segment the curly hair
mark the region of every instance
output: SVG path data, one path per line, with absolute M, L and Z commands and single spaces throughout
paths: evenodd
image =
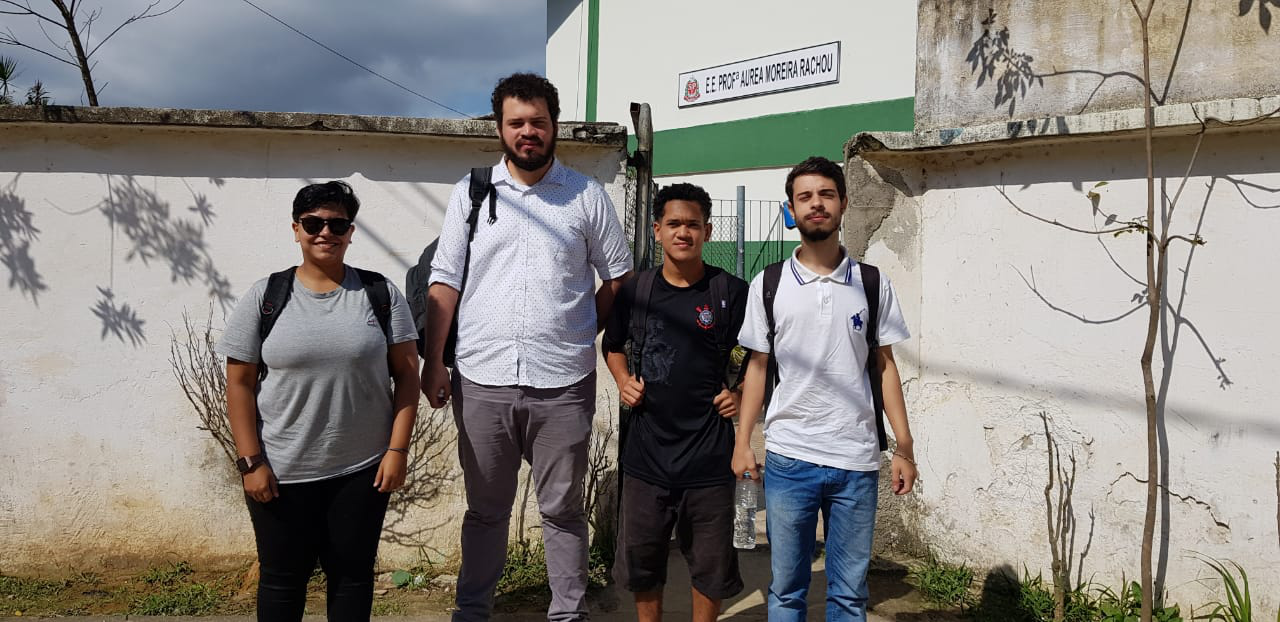
M 687 183 L 678 183 L 664 187 L 658 191 L 654 199 L 653 209 L 655 221 L 660 221 L 663 217 L 666 203 L 673 200 L 682 200 L 695 203 L 700 206 L 705 221 L 710 221 L 712 204 L 709 194 L 699 186 Z
M 546 103 L 548 110 L 553 122 L 558 122 L 560 111 L 557 89 L 550 81 L 543 77 L 530 73 L 515 73 L 500 80 L 495 87 L 491 97 L 494 117 L 500 124 L 502 120 L 502 109 L 504 101 L 509 98 L 515 98 L 524 102 L 533 102 L 537 99 L 543 99 Z

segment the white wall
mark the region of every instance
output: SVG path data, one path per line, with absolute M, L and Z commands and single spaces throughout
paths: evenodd
M 292 196 L 305 183 L 339 178 L 350 182 L 363 203 L 347 262 L 382 272 L 402 287 L 405 270 L 438 232 L 452 184 L 473 166 L 490 164 L 500 156 L 496 140 L 393 135 L 8 123 L 0 134 L 0 240 L 8 284 L 0 300 L 0 344 L 0 551 L 0 572 L 141 565 L 175 557 L 205 565 L 252 555 L 252 538 L 236 476 L 182 394 L 169 365 L 171 331 L 180 331 L 184 311 L 203 325 L 212 304 L 215 326 L 252 282 L 299 260 L 288 226 Z M 459 481 L 427 507 L 414 509 L 400 527 L 418 532 L 432 549 L 448 552 L 456 548 L 457 518 L 463 507 Z M 620 148 L 560 141 L 560 153 L 566 162 L 605 183 L 615 198 L 621 197 Z M 603 416 L 613 402 L 607 377 L 601 381 Z M 390 548 L 383 555 L 413 556 L 414 550 Z
M 660 0 L 652 2 L 600 2 L 598 114 L 600 120 L 629 121 L 629 102 L 638 101 L 652 104 L 654 130 L 664 130 L 766 115 L 907 97 L 914 94 L 916 7 L 914 2 L 863 0 L 840 2 L 805 0 L 781 5 L 763 0 L 695 2 Z M 679 73 L 833 41 L 841 41 L 840 81 L 836 84 L 682 109 L 675 105 Z M 586 90 L 586 34 L 575 22 L 585 9 L 585 2 L 556 2 L 548 2 L 548 17 L 568 4 L 577 4 L 572 18 L 548 36 L 546 68 L 563 95 L 572 83 Z
M 1145 262 L 1141 236 L 1080 235 L 1018 213 L 1000 192 L 1025 211 L 1081 229 L 1104 228 L 1107 213 L 1130 219 L 1146 210 L 1141 141 L 1110 141 L 1052 145 L 1034 144 L 924 156 L 884 156 L 872 161 L 905 179 L 896 206 L 873 238 L 868 260 L 885 268 L 898 287 L 915 338 L 896 350 L 907 371 L 906 388 L 921 477 L 915 504 L 906 506 L 905 520 L 942 558 L 980 568 L 1003 565 L 1049 576 L 1045 510 L 1046 439 L 1039 413 L 1045 413 L 1064 455 L 1075 454 L 1079 469 L 1072 500 L 1076 531 L 1074 562 L 1082 577 L 1118 588 L 1121 575 L 1137 576 L 1145 492 L 1145 418 L 1139 361 L 1147 322 L 1141 296 Z M 1280 165 L 1275 156 L 1276 130 L 1209 135 L 1177 209 L 1171 233 L 1203 235 L 1206 246 L 1174 245 L 1169 264 L 1169 316 L 1156 349 L 1156 379 L 1164 404 L 1169 497 L 1157 528 L 1168 530 L 1165 584 L 1176 601 L 1189 605 L 1205 602 L 1212 574 L 1194 553 L 1240 561 L 1251 577 L 1255 605 L 1270 613 L 1280 606 L 1280 499 L 1280 387 L 1273 380 L 1280 333 L 1273 269 L 1280 257 L 1274 241 L 1280 227 Z M 1191 139 L 1158 140 L 1158 191 L 1172 197 L 1190 156 Z M 1096 216 L 1086 193 L 1102 180 L 1100 211 Z
M 586 4 L 580 0 L 547 0 L 546 77 L 556 85 L 560 99 L 562 120 L 585 120 L 587 49 L 587 35 Z M 603 116 L 600 120 L 629 121 L 629 114 Z

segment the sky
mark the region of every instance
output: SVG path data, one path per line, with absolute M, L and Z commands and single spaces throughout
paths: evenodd
M 109 40 L 95 53 L 94 79 L 102 106 L 255 110 L 456 118 L 464 115 L 431 103 L 355 66 L 260 13 L 248 1 L 349 58 L 421 94 L 471 117 L 489 113 L 489 93 L 498 78 L 517 71 L 545 71 L 546 2 L 525 0 L 187 0 L 169 14 L 132 23 Z M 18 100 L 35 80 L 41 80 L 57 105 L 86 105 L 78 69 L 23 48 L 0 44 L 0 54 L 18 61 Z M 128 17 L 145 9 L 149 0 L 83 0 L 85 9 L 103 10 L 91 33 L 88 49 Z M 60 55 L 33 18 L 0 14 L 0 32 L 10 31 L 21 41 Z M 46 14 L 57 15 L 49 0 L 22 0 Z M 46 30 L 55 41 L 66 42 L 66 34 L 49 25 Z M 175 0 L 162 0 L 153 12 L 173 6 Z

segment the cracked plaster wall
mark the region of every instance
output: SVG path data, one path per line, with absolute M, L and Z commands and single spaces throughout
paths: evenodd
M 846 218 L 845 241 L 890 274 L 902 300 L 914 339 L 894 349 L 902 368 L 921 477 L 918 493 L 909 499 L 883 498 L 878 536 L 887 547 L 926 548 L 954 563 L 1050 572 L 1045 516 L 1046 448 L 1040 413 L 1046 413 L 1064 458 L 1074 453 L 1079 469 L 1072 498 L 1076 528 L 1072 576 L 1114 585 L 1137 574 L 1145 491 L 1145 427 L 1139 359 L 1147 323 L 1141 296 L 1145 262 L 1141 237 L 1084 236 L 1035 219 L 1030 214 L 1081 228 L 1104 228 L 1110 214 L 1129 219 L 1146 209 L 1141 141 L 1131 139 L 1049 144 L 1027 142 L 983 150 L 922 153 L 871 153 L 845 162 L 853 206 Z M 1280 387 L 1271 379 L 1280 332 L 1270 272 L 1280 255 L 1272 241 L 1280 231 L 1280 165 L 1272 147 L 1280 132 L 1261 129 L 1242 134 L 1210 133 L 1175 214 L 1172 233 L 1199 233 L 1209 242 L 1203 247 L 1174 246 L 1170 262 L 1170 304 L 1180 312 L 1161 337 L 1173 350 L 1156 356 L 1157 383 L 1164 381 L 1169 503 L 1159 511 L 1157 529 L 1169 532 L 1162 576 L 1174 600 L 1189 605 L 1222 595 L 1206 590 L 1211 572 L 1192 552 L 1240 561 L 1252 579 L 1255 605 L 1268 612 L 1280 607 L 1279 499 Z M 1192 138 L 1159 139 L 1158 190 L 1173 195 L 1190 156 Z M 1102 181 L 1096 210 L 1086 194 Z
M 1141 100 L 1142 49 L 1139 23 L 1128 1 L 1069 0 L 1061 3 L 1038 0 L 919 0 L 916 79 L 916 129 L 956 128 L 979 123 L 1045 118 L 1135 107 Z M 1280 72 L 1273 61 L 1280 34 L 1279 6 L 1265 0 L 1198 2 L 1191 0 L 1156 0 L 1151 22 L 1152 79 L 1156 97 L 1167 104 L 1270 95 L 1280 90 Z
M 205 568 L 241 563 L 253 554 L 252 536 L 237 477 L 181 392 L 168 363 L 171 330 L 181 331 L 183 310 L 202 325 L 212 304 L 219 329 L 225 311 L 255 280 L 299 260 L 289 227 L 289 206 L 296 191 L 308 182 L 342 178 L 352 184 L 363 204 L 347 262 L 382 272 L 402 287 L 406 268 L 437 233 L 453 184 L 472 166 L 494 163 L 500 154 L 496 141 L 410 136 L 85 125 L 35 124 L 0 128 L 0 275 L 1 289 L 0 424 L 0 574 L 141 567 L 182 558 Z M 423 530 L 426 549 L 446 556 L 457 549 L 457 519 L 464 507 L 460 479 L 428 507 L 413 510 L 401 527 Z M 620 147 L 591 146 L 561 139 L 559 153 L 567 163 L 603 181 L 621 207 Z M 383 559 L 417 560 L 416 547 L 383 546 Z M 601 381 L 601 421 L 616 403 L 616 391 Z M 95 312 L 109 290 L 110 328 Z M 452 466 L 456 453 L 447 450 L 443 458 Z

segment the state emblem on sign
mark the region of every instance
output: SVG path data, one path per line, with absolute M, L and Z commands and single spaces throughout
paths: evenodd
M 698 326 L 705 330 L 711 329 L 714 325 L 714 315 L 709 304 L 702 306 L 696 307 L 697 315 L 697 320 Z
M 684 101 L 691 102 L 698 100 L 700 97 L 700 89 L 699 84 L 696 78 L 690 78 L 685 86 Z

